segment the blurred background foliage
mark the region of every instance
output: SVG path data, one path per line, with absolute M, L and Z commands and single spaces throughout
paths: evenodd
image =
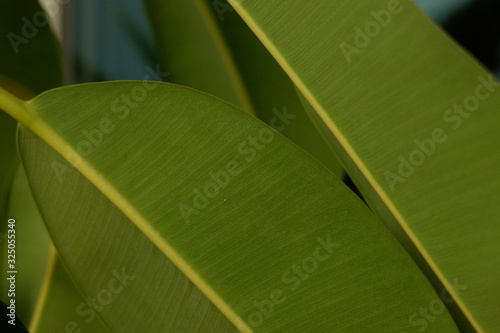
M 145 11 L 140 0 L 74 0 L 63 6 L 64 12 L 63 22 L 64 26 L 63 42 L 65 46 L 65 62 L 71 70 L 67 74 L 67 83 L 130 79 L 141 79 L 147 74 L 146 66 L 153 67 L 158 63 Z M 498 18 L 500 1 L 495 0 L 414 0 L 426 13 L 475 56 L 487 67 L 498 75 L 500 71 L 500 22 Z M 227 13 L 237 15 L 235 12 Z

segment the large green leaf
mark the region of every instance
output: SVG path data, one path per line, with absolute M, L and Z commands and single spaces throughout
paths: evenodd
M 303 3 L 283 3 L 277 0 L 229 1 L 275 57 L 314 108 L 345 154 L 345 165 L 352 165 L 350 172 L 357 183 L 371 187 L 366 196 L 374 207 L 383 202 L 382 210 L 390 212 L 399 224 L 386 223 L 397 233 L 401 228 L 425 260 L 421 267 L 428 266 L 455 297 L 455 301 L 476 329 L 494 331 L 500 329 L 500 287 L 500 256 L 491 254 L 500 253 L 499 195 L 500 179 L 497 169 L 500 162 L 498 151 L 498 134 L 500 95 L 497 82 L 475 61 L 445 35 L 409 1 L 390 1 L 372 0 L 355 3 L 344 1 L 321 0 L 305 7 Z
M 112 276 L 98 257 L 109 254 L 121 255 L 123 260 L 111 263 L 120 271 L 127 265 L 145 265 L 154 271 L 140 270 L 137 280 L 119 294 L 120 301 L 110 303 L 102 313 L 104 321 L 112 330 L 143 331 L 145 323 L 153 325 L 173 310 L 163 305 L 170 300 L 163 296 L 168 287 L 160 288 L 162 276 L 153 272 L 174 268 L 170 261 L 184 274 L 171 270 L 181 284 L 188 279 L 237 327 L 243 332 L 374 331 L 386 328 L 404 330 L 422 305 L 437 306 L 441 314 L 428 324 L 435 331 L 456 331 L 449 315 L 431 286 L 405 251 L 359 199 L 343 185 L 340 180 L 280 135 L 249 115 L 218 99 L 183 87 L 157 83 L 133 109 L 119 103 L 123 95 L 144 87 L 144 82 L 114 82 L 60 88 L 41 95 L 27 104 L 0 90 L 0 105 L 72 163 L 95 187 L 88 187 L 81 176 L 70 183 L 69 191 L 55 192 L 50 188 L 58 179 L 56 172 L 47 172 L 57 160 L 49 147 L 25 129 L 20 132 L 20 150 L 37 200 L 63 259 L 80 284 L 109 283 Z M 120 217 L 118 209 L 103 211 L 101 192 L 133 222 Z M 80 198 L 83 208 L 69 213 L 66 202 Z M 97 220 L 90 226 L 84 222 L 106 212 L 110 219 Z M 179 321 L 193 320 L 193 311 L 177 315 Z M 81 274 L 77 266 L 88 267 L 93 267 Z M 158 257 L 153 243 L 166 257 Z M 77 242 L 81 252 L 75 251 L 72 242 Z M 150 282 L 150 293 L 143 294 Z M 74 220 L 66 217 L 82 216 Z
M 191 87 L 217 96 L 245 109 L 252 114 L 253 109 L 244 90 L 241 79 L 222 37 L 214 18 L 211 14 L 210 9 L 203 1 L 195 0 L 144 0 L 154 35 L 156 47 L 161 65 L 169 71 L 169 81 Z

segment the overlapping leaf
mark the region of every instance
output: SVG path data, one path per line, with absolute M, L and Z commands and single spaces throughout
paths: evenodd
M 46 171 L 55 160 L 48 146 L 27 131 L 21 133 L 21 153 L 38 201 L 57 198 L 40 207 L 50 229 L 60 253 L 82 285 L 83 275 L 90 281 L 106 283 L 105 269 L 98 265 L 82 274 L 77 265 L 88 265 L 117 246 L 134 260 L 115 262 L 117 270 L 132 263 L 158 265 L 158 259 L 148 249 L 153 243 L 241 331 L 281 331 L 294 332 L 328 330 L 344 331 L 375 330 L 388 326 L 398 331 L 408 328 L 409 316 L 422 304 L 441 303 L 430 285 L 404 250 L 355 195 L 323 167 L 280 135 L 245 113 L 217 99 L 186 88 L 163 84 L 148 92 L 148 98 L 137 103 L 137 108 L 112 108 L 115 102 L 141 83 L 115 83 L 74 86 L 53 90 L 26 104 L 3 93 L 0 101 L 32 131 L 41 137 L 66 158 L 132 221 L 121 220 L 122 228 L 115 228 L 111 216 L 97 228 L 81 223 L 84 219 L 68 219 L 64 201 L 73 198 L 50 190 L 50 186 L 58 176 Z M 146 271 L 120 293 L 121 301 L 111 303 L 105 321 L 111 328 L 126 324 L 144 330 L 145 316 L 136 316 L 140 310 L 159 320 L 168 308 L 154 306 L 163 299 L 160 287 L 155 298 L 149 299 L 135 289 L 152 281 L 159 283 L 160 275 L 149 275 Z M 444 310 L 431 325 L 436 331 L 453 331 L 453 322 Z M 88 217 L 99 212 L 101 199 L 96 195 L 93 201 L 84 200 L 86 207 L 73 214 Z M 79 254 L 70 246 L 76 241 L 94 246 L 95 256 Z M 130 228 L 138 228 L 147 242 L 139 241 L 129 232 Z M 89 190 L 74 192 L 73 196 L 91 195 Z M 138 251 L 128 252 L 132 245 L 139 247 Z M 93 236 L 81 238 L 82 233 Z
M 203 1 L 193 0 L 176 0 L 172 1 L 152 0 L 145 0 L 144 3 L 148 13 L 155 38 L 156 47 L 161 64 L 169 73 L 169 81 L 187 86 L 215 95 L 243 108 L 253 114 L 253 109 L 250 103 L 239 74 L 224 42 L 214 18 L 211 14 L 210 9 Z
M 500 252 L 499 196 L 500 178 L 497 171 L 500 160 L 498 152 L 498 132 L 500 97 L 498 82 L 438 29 L 409 1 L 386 1 L 372 0 L 359 3 L 323 0 L 310 4 L 252 0 L 245 1 L 229 0 L 271 52 L 311 104 L 338 143 L 339 155 L 345 158 L 344 164 L 353 166 L 348 171 L 361 187 L 371 189 L 364 193 L 374 207 L 383 202 L 382 211 L 391 213 L 399 225 L 387 223 L 398 234 L 402 229 L 424 259 L 421 266 L 429 268 L 455 297 L 455 301 L 476 330 L 499 330 L 500 257 L 491 254 Z

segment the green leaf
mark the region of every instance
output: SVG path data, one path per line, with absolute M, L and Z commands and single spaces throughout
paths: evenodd
M 455 296 L 455 300 L 472 325 L 479 331 L 495 331 L 500 329 L 498 300 L 500 296 L 500 257 L 491 254 L 500 253 L 499 195 L 500 179 L 497 169 L 500 162 L 498 151 L 498 131 L 500 99 L 498 83 L 474 60 L 431 23 L 411 1 L 390 1 L 370 0 L 354 4 L 343 1 L 320 0 L 309 6 L 299 3 L 284 4 L 277 0 L 229 1 L 275 57 L 314 108 L 347 155 L 344 165 L 355 164 L 347 170 L 358 184 L 367 184 L 374 190 L 366 194 L 367 200 L 376 204 L 382 202 L 398 223 L 386 223 L 397 235 L 403 230 L 425 260 L 422 267 L 428 266 L 446 288 Z
M 50 238 L 39 214 L 28 183 L 26 176 L 22 167 L 17 170 L 10 193 L 8 209 L 8 219 L 15 219 L 14 229 L 15 231 L 15 268 L 9 268 L 5 266 L 1 273 L 2 281 L 1 298 L 7 303 L 11 297 L 7 298 L 9 287 L 9 283 L 3 283 L 3 281 L 9 282 L 6 278 L 10 275 L 6 271 L 17 271 L 16 278 L 16 291 L 15 295 L 16 305 L 16 315 L 22 319 L 23 323 L 29 326 L 40 292 L 47 265 L 51 243 Z M 8 250 L 7 245 L 7 235 L 5 235 L 4 242 L 2 242 L 1 252 L 2 260 L 7 263 Z
M 50 29 L 46 15 L 36 0 L 25 0 L 21 1 L 9 0 L 0 0 L 0 8 L 2 8 L 2 19 L 0 23 L 0 32 L 3 36 L 0 40 L 0 53 L 2 57 L 0 64 L 0 82 L 4 80 L 1 76 L 7 77 L 36 93 L 59 86 L 61 81 L 62 75 L 57 43 Z
M 336 177 L 283 137 L 249 115 L 218 99 L 183 87 L 158 83 L 134 109 L 116 102 L 143 82 L 114 82 L 60 88 L 41 95 L 31 102 L 20 102 L 0 89 L 0 105 L 72 163 L 97 188 L 93 191 L 71 183 L 71 192 L 53 192 L 50 187 L 59 179 L 54 172 L 48 172 L 55 158 L 49 147 L 27 130 L 20 131 L 20 151 L 38 202 L 60 253 L 75 277 L 79 266 L 96 265 L 84 273 L 88 280 L 108 283 L 113 276 L 95 262 L 102 255 L 113 253 L 128 259 L 112 263 L 118 271 L 128 264 L 145 264 L 160 270 L 169 265 L 166 260 L 161 266 L 151 247 L 152 243 L 242 332 L 372 331 L 387 327 L 396 330 L 407 329 L 410 315 L 423 305 L 434 304 L 440 309 L 440 315 L 427 324 L 435 331 L 455 332 L 453 322 L 433 289 L 406 252 L 358 198 Z M 107 326 L 118 331 L 127 324 L 130 331 L 144 331 L 145 312 L 152 326 L 163 317 L 161 313 L 172 310 L 156 302 L 167 302 L 160 289 L 151 286 L 156 293 L 152 298 L 135 290 L 147 287 L 150 280 L 159 283 L 162 276 L 145 271 L 119 295 L 120 301 L 110 303 L 102 313 Z M 114 218 L 118 210 L 102 211 L 99 190 L 134 223 Z M 81 200 L 84 210 L 68 211 L 66 201 L 76 200 L 80 196 L 90 195 L 93 200 Z M 114 217 L 100 222 L 91 217 L 106 212 Z M 89 244 L 82 253 L 73 250 L 74 242 Z M 175 319 L 188 320 L 194 313 L 187 312 Z M 122 228 L 116 228 L 113 221 L 120 221 Z M 88 218 L 92 225 L 81 223 Z M 67 217 L 80 215 L 75 221 Z M 129 231 L 136 227 L 140 234 Z
M 17 122 L 11 117 L 4 112 L 0 112 L 0 156 L 2 156 L 2 163 L 0 163 L 0 214 L 2 230 L 6 226 L 5 219 L 7 218 L 6 211 L 7 207 L 9 190 L 16 170 L 18 166 L 17 154 L 15 147 L 15 131 Z M 1 231 L 5 233 L 5 230 Z
M 86 303 L 72 301 L 73 316 L 64 315 L 59 318 L 50 311 L 59 303 L 74 295 L 74 290 L 59 300 L 61 287 L 54 282 L 56 291 L 44 311 L 40 327 L 66 327 L 64 320 L 73 319 L 81 330 L 95 332 L 86 326 L 98 323 L 97 316 L 101 317 L 112 332 L 197 332 L 236 332 L 234 327 L 145 235 L 98 190 L 65 160 L 42 141 L 24 130 L 22 137 L 29 136 L 25 144 L 36 145 L 26 151 L 28 155 L 35 151 L 44 162 L 32 170 L 31 179 L 44 219 L 51 230 L 54 243 L 62 251 L 61 255 L 77 285 L 85 296 Z M 36 156 L 25 156 L 30 162 Z
M 156 47 L 161 65 L 169 71 L 169 81 L 194 88 L 214 95 L 230 102 L 252 113 L 253 109 L 243 87 L 242 82 L 212 14 L 204 1 L 194 0 L 173 0 L 169 1 L 157 0 L 144 0 L 154 35 Z
M 68 322 L 75 322 L 93 332 L 107 332 L 97 319 L 87 323 L 82 317 L 77 315 L 76 310 L 83 300 L 56 256 L 51 241 L 30 190 L 23 168 L 19 167 L 15 176 L 9 198 L 8 217 L 16 220 L 15 228 L 16 232 L 16 281 L 16 317 L 21 319 L 24 324 L 28 325 L 32 333 L 52 332 L 59 327 L 62 332 Z M 7 263 L 7 241 L 2 244 L 2 259 Z M 7 302 L 8 285 L 4 285 L 1 293 L 3 301 Z M 7 275 L 7 268 L 2 271 L 2 281 L 6 281 Z M 56 322 L 59 326 L 54 325 Z
M 37 311 L 30 326 L 30 332 L 35 333 L 64 332 L 81 332 L 104 333 L 109 331 L 100 320 L 97 314 L 93 318 L 88 311 L 89 307 L 87 302 L 81 297 L 77 288 L 71 280 L 68 274 L 55 250 L 52 247 L 52 251 L 42 294 L 38 306 Z M 84 312 L 85 316 L 79 313 Z
M 273 127 L 292 141 L 315 157 L 339 177 L 345 174 L 337 159 L 309 118 L 296 94 L 295 88 L 292 82 L 254 34 L 246 25 L 225 0 L 210 1 L 205 1 L 211 4 L 215 15 L 220 19 L 220 26 L 230 50 L 243 79 L 252 103 L 256 110 L 258 118 Z

